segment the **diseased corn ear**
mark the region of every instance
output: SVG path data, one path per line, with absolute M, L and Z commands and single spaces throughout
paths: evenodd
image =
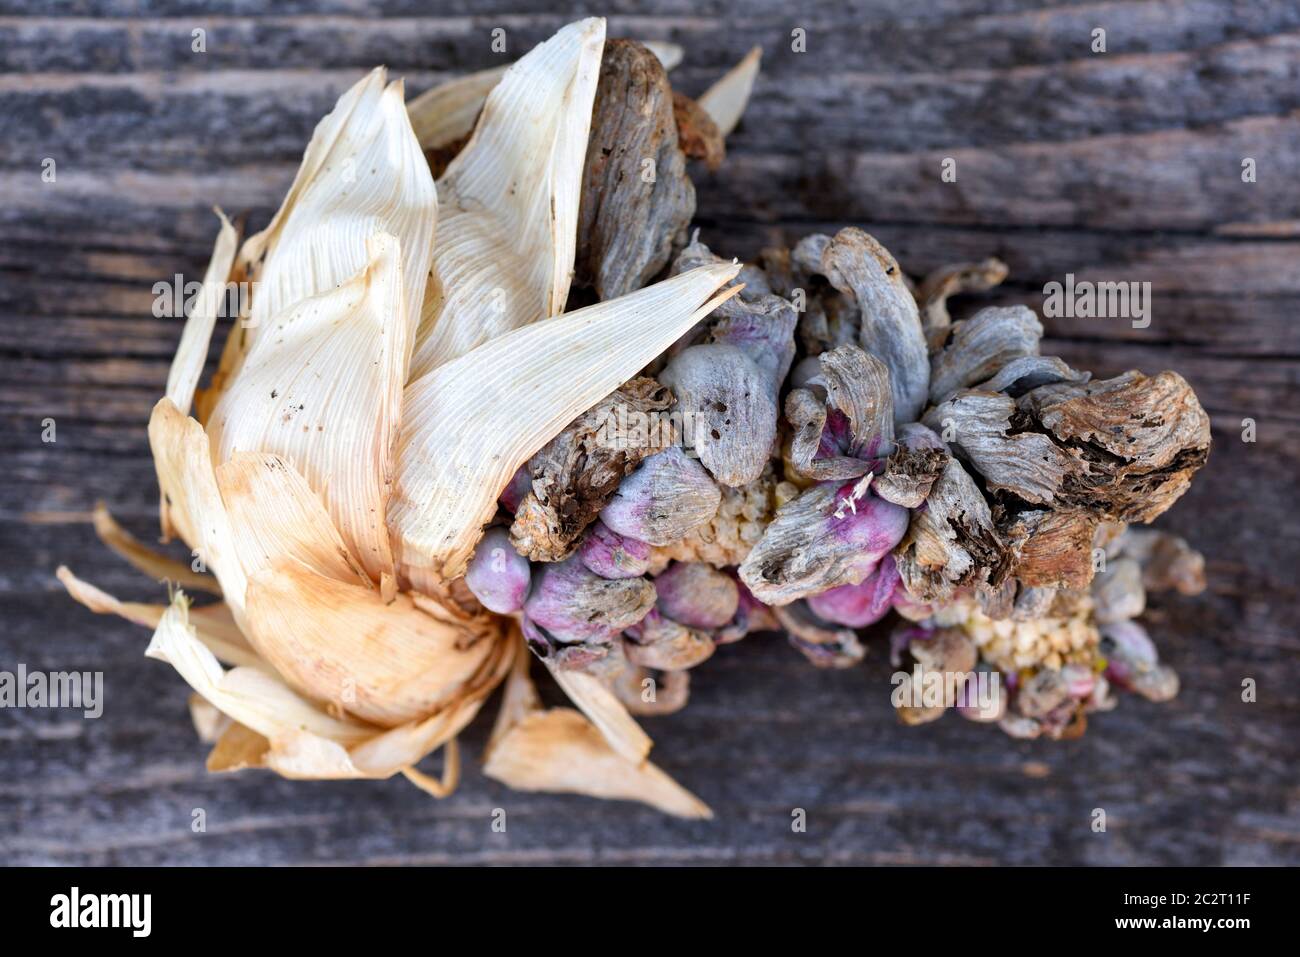
M 501 712 L 486 753 L 483 773 L 516 789 L 557 793 L 574 793 L 609 799 L 638 800 L 673 816 L 697 819 L 713 817 L 708 807 L 651 762 L 631 759 L 614 750 L 593 724 L 578 711 L 567 708 L 542 709 L 527 672 L 528 656 L 522 653 L 507 685 Z
M 406 106 L 421 149 L 428 151 L 446 150 L 470 135 L 488 96 L 498 84 L 509 67 L 502 66 L 469 74 L 436 86 L 413 98 Z M 682 60 L 683 49 L 675 44 L 656 41 L 641 41 L 659 59 L 665 70 L 671 70 Z
M 974 386 L 998 373 L 1012 361 L 1038 355 L 1043 328 L 1033 311 L 1021 305 L 1006 307 L 988 307 L 952 327 L 951 337 L 944 348 L 934 356 L 931 362 L 930 403 L 938 404 L 951 397 L 956 390 Z
M 510 532 L 516 551 L 533 561 L 558 562 L 576 551 L 583 532 L 618 489 L 620 481 L 647 457 L 677 440 L 677 430 L 669 423 L 667 428 L 644 428 L 629 435 L 619 423 L 647 423 L 673 406 L 674 394 L 650 377 L 636 377 L 625 384 L 578 417 L 528 461 L 532 484 L 517 507 Z
M 688 175 L 674 115 L 674 96 L 665 70 L 653 54 L 635 41 L 614 39 L 604 46 L 584 165 L 575 262 L 575 283 L 592 288 L 600 300 L 612 299 L 644 286 L 667 265 L 680 234 L 686 229 L 695 211 L 695 191 Z
M 412 333 L 418 321 L 432 253 L 438 201 L 433 179 L 406 112 L 402 81 L 386 84 L 386 71 L 379 67 L 341 96 L 333 111 L 318 123 L 292 186 L 268 228 L 246 240 L 238 259 L 257 282 L 248 322 L 231 331 L 239 353 L 246 356 L 269 322 L 302 300 L 327 292 L 361 272 L 371 259 L 366 240 L 380 231 L 397 237 L 401 247 L 405 321 Z
M 1088 470 L 1081 458 L 1062 448 L 1047 435 L 1013 426 L 1011 419 L 1017 409 L 1015 400 L 1002 394 L 973 389 L 960 389 L 939 405 L 932 406 L 921 421 L 936 432 L 947 428 L 955 435 L 952 443 L 983 477 L 989 491 L 1008 491 L 1027 503 L 1052 505 L 1056 500 L 1067 477 L 1085 475 Z
M 411 377 L 418 377 L 508 331 L 563 312 L 573 274 L 581 180 L 605 31 L 604 19 L 593 18 L 568 25 L 510 67 L 488 97 L 470 141 L 439 180 L 439 236 L 433 252 L 432 279 L 426 292 Z
M 1000 284 L 1008 275 L 1008 265 L 997 259 L 991 257 L 977 263 L 958 263 L 938 268 L 927 274 L 915 293 L 924 331 L 932 352 L 938 348 L 948 333 L 951 320 L 947 305 L 948 299 L 955 295 L 986 291 Z
M 237 621 L 242 623 L 246 580 L 235 549 L 229 519 L 217 485 L 208 438 L 197 421 L 181 413 L 169 398 L 163 396 L 154 407 L 147 429 L 161 494 L 161 516 L 164 535 L 170 535 L 173 530 L 193 549 L 195 554 L 216 577 Z
M 755 79 L 758 75 L 762 52 L 761 46 L 754 46 L 740 62 L 716 82 L 697 100 L 713 119 L 724 137 L 730 134 L 738 124 L 747 105 Z
M 207 425 L 216 461 L 224 462 L 237 452 L 268 452 L 284 456 L 320 495 L 348 547 L 375 582 L 395 568 L 385 519 L 394 468 L 393 460 L 410 344 L 410 329 L 403 315 L 403 272 L 398 240 L 380 233 L 367 243 L 371 259 L 359 273 L 324 294 L 304 300 L 270 321 L 247 358 L 237 384 L 223 396 Z
M 871 461 L 890 455 L 894 445 L 894 418 L 889 373 L 884 364 L 855 345 L 847 344 L 820 354 L 817 358 L 820 372 L 805 387 L 792 390 L 786 399 L 786 418 L 794 429 L 789 457 L 800 475 L 821 481 L 857 478 L 872 469 Z M 828 416 L 832 409 L 839 413 L 827 430 Z
M 908 510 L 877 497 L 869 491 L 870 476 L 843 484 L 831 482 L 817 484 L 781 507 L 739 569 L 740 578 L 758 600 L 770 605 L 785 605 L 836 586 L 860 583 L 905 535 L 909 520 Z
M 612 301 L 599 304 L 495 338 L 466 355 L 409 384 L 406 392 L 396 485 L 389 520 L 401 564 L 424 567 L 449 580 L 461 576 L 499 496 L 521 464 L 564 429 L 574 418 L 625 382 L 734 291 L 710 298 L 739 271 L 739 265 L 721 264 L 701 268 Z
M 187 319 L 169 371 L 166 394 L 181 412 L 188 414 L 195 395 L 195 391 L 206 361 L 209 345 L 218 315 L 225 301 L 225 287 L 232 270 L 238 244 L 238 233 L 220 209 L 214 209 L 221 222 L 217 240 L 204 277 L 202 290 Z
M 895 552 L 899 571 L 909 595 L 921 601 L 947 601 L 957 588 L 985 584 L 999 586 L 1007 575 L 1012 558 L 998 534 L 989 506 L 974 481 L 957 460 L 949 458 L 932 486 L 923 509 L 913 514 L 906 534 Z

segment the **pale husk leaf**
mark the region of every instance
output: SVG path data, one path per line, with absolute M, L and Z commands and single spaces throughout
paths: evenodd
M 598 798 L 640 801 L 670 815 L 692 819 L 712 818 L 710 808 L 650 761 L 635 765 L 611 749 L 598 730 L 580 712 L 565 707 L 530 714 L 503 738 L 484 764 L 483 773 L 518 790 L 581 794 Z
M 220 209 L 214 209 L 222 224 L 203 281 L 203 287 L 187 319 L 169 371 L 166 394 L 181 412 L 188 413 L 194 398 L 196 388 L 205 364 L 212 334 L 225 298 L 225 287 L 233 267 L 238 244 L 238 233 Z
M 192 693 L 186 701 L 195 730 L 201 742 L 214 745 L 233 724 L 229 718 L 223 714 L 204 698 L 196 693 Z
M 346 92 L 317 126 L 286 198 L 268 227 L 246 241 L 238 256 L 239 265 L 251 271 L 260 263 L 248 324 L 231 331 L 244 356 L 264 333 L 266 324 L 295 304 L 336 287 L 362 271 L 370 260 L 366 241 L 377 233 L 390 233 L 400 241 L 406 324 L 413 331 L 417 323 L 429 269 L 437 217 L 437 195 L 432 176 L 408 119 L 401 80 L 386 85 L 386 69 L 378 67 Z
M 604 19 L 593 18 L 568 25 L 511 66 L 488 97 L 471 139 L 439 181 L 439 229 L 411 372 L 414 379 L 505 332 L 563 312 L 573 271 L 582 173 L 605 32 Z
M 711 116 L 724 137 L 730 134 L 738 124 L 746 107 L 759 71 L 762 52 L 761 47 L 755 45 L 745 57 L 698 98 L 698 102 Z
M 406 392 L 397 479 L 389 516 L 401 564 L 425 567 L 450 580 L 462 574 L 500 493 L 520 466 L 579 415 L 636 373 L 718 305 L 739 290 L 737 286 L 709 300 L 716 289 L 737 275 L 739 264 L 716 264 L 699 268 L 631 294 L 501 336 L 410 384 Z
M 394 568 L 385 518 L 391 488 L 393 445 L 399 421 L 409 346 L 409 328 L 402 313 L 403 291 L 401 256 L 396 238 L 379 233 L 367 243 L 371 258 L 363 270 L 336 288 L 298 303 L 271 320 L 246 360 L 236 386 L 225 393 L 207 423 L 216 461 L 224 462 L 237 452 L 275 452 L 289 461 L 321 497 L 348 547 L 375 581 Z
M 403 768 L 401 773 L 409 781 L 435 798 L 444 798 L 453 793 L 459 784 L 461 763 L 459 747 L 456 738 L 451 738 L 445 744 L 443 770 L 439 779 L 411 767 Z
M 454 739 L 473 719 L 490 693 L 507 675 L 517 655 L 520 642 L 516 630 L 511 634 L 491 642 L 491 649 L 475 674 L 460 687 L 457 700 L 453 705 L 425 719 L 394 728 L 376 736 L 352 751 L 353 759 L 358 765 L 375 773 L 409 767 L 438 747 Z
M 387 777 L 420 759 L 425 754 L 402 753 L 403 765 L 381 768 L 354 761 L 348 747 L 377 737 L 374 727 L 330 716 L 291 690 L 273 675 L 259 669 L 238 667 L 225 672 L 210 651 L 199 641 L 188 619 L 186 598 L 179 592 L 162 618 L 145 654 L 170 663 L 196 692 L 246 730 L 267 740 L 268 750 L 259 756 L 259 743 L 240 732 L 239 747 L 218 748 L 209 762 L 218 769 L 265 766 L 288 778 L 331 779 Z
M 411 99 L 406 106 L 413 130 L 422 149 L 429 150 L 443 148 L 470 134 L 487 97 L 500 81 L 509 66 L 501 66 L 462 76 L 438 85 Z
M 227 726 L 216 742 L 206 761 L 206 769 L 212 773 L 229 772 L 266 767 L 266 756 L 270 749 L 270 742 L 263 736 L 236 722 L 226 718 Z

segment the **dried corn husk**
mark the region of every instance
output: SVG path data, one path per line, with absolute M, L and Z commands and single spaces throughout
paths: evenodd
M 761 47 L 754 46 L 740 62 L 717 81 L 697 101 L 711 116 L 724 137 L 730 134 L 738 124 L 748 102 L 754 82 L 758 74 L 762 52 Z
M 709 808 L 655 765 L 617 753 L 591 722 L 576 710 L 563 707 L 543 710 L 528 675 L 529 656 L 521 650 L 506 689 L 506 696 L 485 757 L 484 774 L 519 790 L 586 794 L 603 798 L 641 801 L 670 815 L 687 818 L 712 818 Z
M 107 546 L 143 573 L 158 581 L 169 581 L 181 586 L 220 596 L 221 590 L 219 582 L 212 575 L 195 571 L 191 565 L 169 558 L 147 547 L 116 522 L 103 502 L 97 502 L 93 514 L 93 523 L 97 537 Z
M 233 269 L 239 238 L 238 232 L 220 209 L 214 209 L 222 225 L 203 281 L 202 289 L 187 320 L 169 371 L 166 393 L 180 411 L 188 414 L 206 358 L 209 344 L 225 295 L 225 286 Z
M 501 66 L 466 75 L 436 86 L 413 98 L 406 106 L 413 130 L 421 148 L 426 151 L 445 149 L 469 136 L 489 94 L 498 84 L 509 67 Z
M 270 321 L 303 300 L 328 291 L 362 272 L 372 258 L 366 242 L 379 232 L 395 237 L 400 247 L 405 325 L 416 329 L 430 266 L 439 203 L 433 180 L 406 113 L 402 81 L 387 82 L 386 70 L 379 67 L 343 95 L 333 111 L 318 124 L 287 197 L 268 228 L 248 239 L 239 253 L 239 265 L 254 275 L 258 283 L 249 318 L 232 337 L 239 355 L 246 355 Z
M 267 740 L 268 749 L 258 762 L 288 777 L 325 778 L 387 777 L 411 767 L 428 753 L 451 740 L 473 716 L 487 693 L 507 673 L 513 653 L 510 641 L 496 643 L 496 652 L 482 667 L 456 703 L 430 717 L 388 730 L 348 718 L 332 716 L 311 701 L 296 694 L 268 669 L 244 666 L 225 671 L 200 637 L 188 613 L 188 600 L 179 592 L 162 616 L 146 654 L 172 664 L 197 693 L 230 718 Z
M 218 487 L 208 438 L 197 421 L 182 414 L 168 397 L 162 397 L 154 407 L 149 424 L 149 440 L 162 497 L 160 518 L 165 537 L 174 530 L 216 576 L 236 621 L 242 622 L 246 580 L 235 549 L 228 516 Z
M 488 96 L 470 141 L 439 180 L 439 240 L 433 252 L 432 275 L 423 306 L 411 376 L 420 377 L 498 335 L 563 312 L 573 271 L 582 172 L 605 31 L 604 20 L 593 18 L 567 26 L 511 66 Z
M 236 388 L 229 389 L 215 408 L 207 427 L 216 461 L 225 462 L 236 451 L 276 452 L 290 462 L 324 500 L 349 549 L 373 578 L 394 573 L 393 559 L 385 517 L 394 469 L 393 454 L 413 328 L 404 312 L 402 258 L 397 239 L 380 232 L 367 241 L 369 261 L 358 274 L 325 293 L 305 299 L 273 319 L 246 358 Z
M 219 602 L 190 609 L 190 618 L 195 626 L 200 639 L 219 660 L 232 665 L 245 665 L 265 668 L 265 664 L 235 623 L 228 606 Z M 77 577 L 65 566 L 58 566 L 56 576 L 74 600 L 97 614 L 112 614 L 131 622 L 152 629 L 157 627 L 167 609 L 168 605 L 131 602 L 123 602 Z
M 473 73 L 436 86 L 413 98 L 406 107 L 421 148 L 427 151 L 444 150 L 469 136 L 489 94 L 498 84 L 509 67 L 501 66 Z M 672 70 L 682 59 L 683 49 L 675 44 L 657 41 L 641 41 L 659 60 L 665 70 Z

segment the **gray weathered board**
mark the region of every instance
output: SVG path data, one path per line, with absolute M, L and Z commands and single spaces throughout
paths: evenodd
M 160 593 L 96 543 L 87 513 L 102 498 L 138 536 L 153 534 L 157 493 L 144 430 L 181 327 L 151 316 L 152 285 L 177 273 L 200 275 L 217 228 L 211 204 L 264 224 L 287 186 L 314 123 L 367 67 L 386 62 L 416 93 L 447 76 L 496 64 L 489 31 L 504 26 L 512 57 L 592 7 L 530 0 L 260 1 L 0 0 L 0 667 L 106 672 L 105 716 L 88 722 L 66 711 L 0 711 L 0 863 L 1300 863 L 1297 471 L 1300 464 L 1300 7 L 1290 0 L 1049 3 L 1026 0 L 859 0 L 853 3 L 703 0 L 610 1 L 610 34 L 675 41 L 687 51 L 673 82 L 695 93 L 754 44 L 764 46 L 763 74 L 721 173 L 697 176 L 703 237 L 715 250 L 746 257 L 765 244 L 853 222 L 878 235 L 914 275 L 949 261 L 1002 256 L 1013 276 L 992 300 L 1041 306 L 1043 283 L 1066 276 L 1151 281 L 1154 321 L 1142 331 L 1121 320 L 1047 320 L 1050 350 L 1098 373 L 1176 368 L 1191 381 L 1213 418 L 1215 449 L 1191 492 L 1161 521 L 1207 553 L 1210 590 L 1196 599 L 1160 598 L 1148 616 L 1165 658 L 1182 673 L 1182 695 L 1163 707 L 1128 698 L 1077 741 L 1024 743 L 954 717 L 914 730 L 898 726 L 890 710 L 887 656 L 877 643 L 860 669 L 818 672 L 775 636 L 724 648 L 697 673 L 686 712 L 648 722 L 658 762 L 715 808 L 715 821 L 683 823 L 631 804 L 509 792 L 474 769 L 486 720 L 465 738 L 469 766 L 459 792 L 438 803 L 400 779 L 376 783 L 293 783 L 262 773 L 212 778 L 188 721 L 185 686 L 164 664 L 144 659 L 145 631 L 74 606 L 52 577 L 58 562 L 119 596 L 155 600 Z M 792 808 L 807 809 L 807 833 L 791 833 Z M 940 182 L 943 157 L 957 160 L 957 182 Z M 806 30 L 807 54 L 790 51 L 793 28 Z M 57 420 L 57 443 L 41 442 L 43 419 Z M 492 832 L 493 808 L 507 809 L 507 832 Z M 1107 53 L 1089 50 L 1096 27 L 1106 29 Z M 205 28 L 207 53 L 191 52 L 193 29 Z M 1258 182 L 1242 183 L 1244 157 L 1256 160 Z M 1257 681 L 1258 702 L 1241 701 L 1245 677 Z M 1257 442 L 1242 442 L 1243 418 L 1256 420 Z M 56 160 L 56 183 L 41 181 L 43 159 Z M 1091 830 L 1094 808 L 1107 811 L 1106 833 Z M 206 833 L 190 829 L 195 808 L 206 810 Z

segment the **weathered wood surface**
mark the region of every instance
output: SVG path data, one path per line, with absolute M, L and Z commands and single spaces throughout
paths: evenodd
M 1041 306 L 1043 283 L 1066 275 L 1153 282 L 1153 323 L 1140 331 L 1121 320 L 1046 320 L 1055 351 L 1099 373 L 1177 368 L 1193 383 L 1214 421 L 1215 449 L 1192 491 L 1161 521 L 1207 553 L 1210 590 L 1198 599 L 1160 599 L 1149 617 L 1165 658 L 1182 673 L 1182 695 L 1163 707 L 1127 698 L 1078 742 L 1025 744 L 953 717 L 916 730 L 898 727 L 890 710 L 887 656 L 877 644 L 862 669 L 816 672 L 777 638 L 728 646 L 695 674 L 692 703 L 682 715 L 647 722 L 661 764 L 715 807 L 713 823 L 679 823 L 633 805 L 511 793 L 471 769 L 456 796 L 436 803 L 405 783 L 293 783 L 263 774 L 211 778 L 185 712 L 186 690 L 166 666 L 142 658 L 145 632 L 73 606 L 52 577 L 59 561 L 115 593 L 145 600 L 158 592 L 96 544 L 87 515 L 100 497 L 141 537 L 152 535 L 157 495 L 143 428 L 180 332 L 178 323 L 150 317 L 154 281 L 201 275 L 216 225 L 211 203 L 264 223 L 287 185 L 314 122 L 365 67 L 385 61 L 416 93 L 449 74 L 496 64 L 489 31 L 506 27 L 512 57 L 582 11 L 538 0 L 406 0 L 261 3 L 2 0 L 0 17 L 0 668 L 104 670 L 107 708 L 97 722 L 60 711 L 0 711 L 0 862 L 9 863 L 1241 863 L 1300 863 L 1297 479 L 1300 437 L 1300 8 L 1288 1 L 1204 0 L 1079 4 L 1002 0 L 804 4 L 691 0 L 605 3 L 611 34 L 671 40 L 687 48 L 673 82 L 695 93 L 755 42 L 765 47 L 762 78 L 721 173 L 696 177 L 704 240 L 722 253 L 750 256 L 764 243 L 853 222 L 877 234 L 913 274 L 952 260 L 1002 256 L 1013 276 L 992 300 Z M 1108 53 L 1089 52 L 1092 28 L 1107 29 Z M 792 28 L 807 30 L 808 54 L 790 52 Z M 808 833 L 791 833 L 791 810 L 807 809 Z M 940 182 L 939 162 L 957 159 L 957 183 Z M 191 30 L 207 29 L 207 54 L 191 53 Z M 1258 183 L 1241 182 L 1242 157 L 1257 160 Z M 206 809 L 207 833 L 191 833 L 192 809 Z M 492 809 L 507 809 L 507 833 L 492 833 Z M 1258 702 L 1241 702 L 1244 677 L 1258 681 Z M 472 759 L 484 741 L 483 720 L 465 744 Z M 40 441 L 44 418 L 57 420 L 57 443 Z M 1240 440 L 1245 417 L 1258 422 L 1258 442 Z M 56 183 L 41 182 L 43 158 L 57 161 Z M 1108 811 L 1106 834 L 1089 827 L 1096 807 Z

